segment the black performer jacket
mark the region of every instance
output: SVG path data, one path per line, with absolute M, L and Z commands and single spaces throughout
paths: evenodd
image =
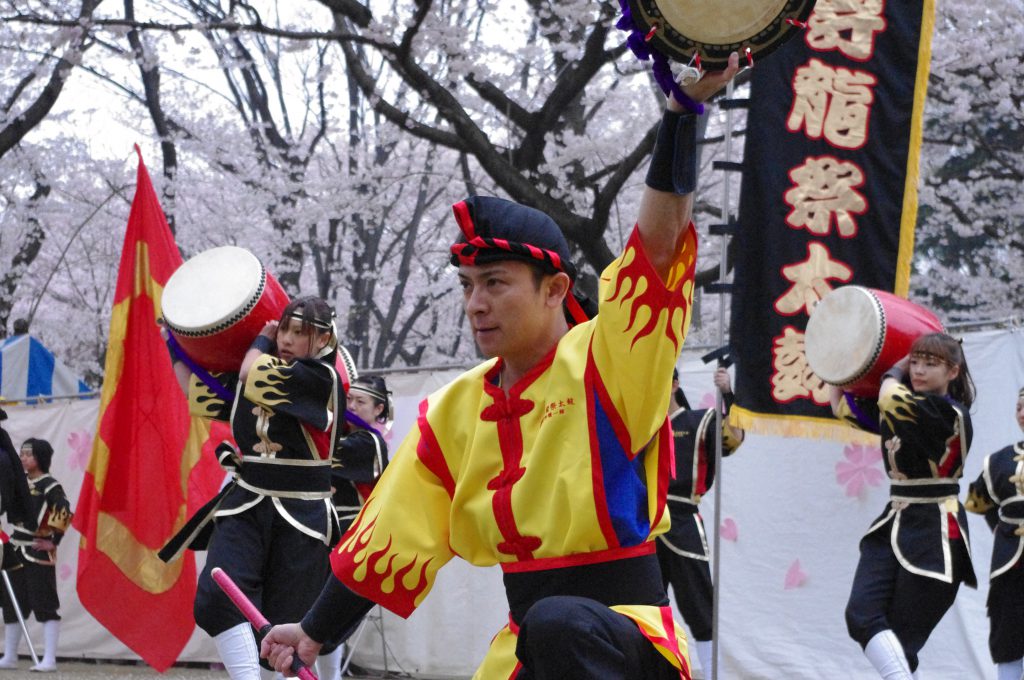
M 374 431 L 358 429 L 339 439 L 332 458 L 331 469 L 331 483 L 334 490 L 333 501 L 343 531 L 352 523 L 379 477 L 388 463 L 388 447 L 381 435 Z
M 231 481 L 216 497 L 204 506 L 160 552 L 160 558 L 171 562 L 186 547 L 196 550 L 206 549 L 212 530 L 212 518 L 243 512 L 261 502 L 272 502 L 277 512 L 297 530 L 332 546 L 341 537 L 331 497 L 330 465 L 340 429 L 339 404 L 345 400 L 335 370 L 326 360 L 302 359 L 286 362 L 265 353 L 251 367 L 245 385 L 239 385 L 237 374 L 213 374 L 224 387 L 236 394 L 232 403 L 227 403 L 193 375 L 189 390 L 190 412 L 195 415 L 230 421 L 237 449 L 225 443 L 216 449 L 222 466 L 234 473 Z
M 970 486 L 966 510 L 984 515 L 994 533 L 990 578 L 994 579 L 1019 563 L 1024 549 L 1024 440 L 987 456 L 981 474 Z
M 25 560 L 39 564 L 55 565 L 56 550 L 48 551 L 39 550 L 32 547 L 33 541 L 37 538 L 49 539 L 55 546 L 59 543 L 70 525 L 73 514 L 70 503 L 60 483 L 47 473 L 39 477 L 28 482 L 30 492 L 29 503 L 34 520 L 30 525 L 38 528 L 34 530 L 23 526 L 15 526 L 11 536 L 11 541 L 18 549 Z
M 716 444 L 715 417 L 714 409 L 693 410 L 681 408 L 669 416 L 673 432 L 675 474 L 669 483 L 667 501 L 672 520 L 670 529 L 657 538 L 675 553 L 692 559 L 709 560 L 709 552 L 703 524 L 698 513 L 700 499 L 713 487 L 716 473 L 715 448 Z M 721 420 L 723 456 L 731 455 L 742 442 L 734 437 L 723 416 Z
M 969 552 L 969 540 L 965 509 L 958 499 L 959 485 L 973 433 L 971 420 L 966 408 L 951 398 L 915 393 L 906 386 L 889 382 L 876 401 L 846 394 L 840 405 L 839 417 L 850 425 L 873 432 L 880 432 L 884 468 L 890 480 L 890 501 L 866 533 L 888 531 L 898 563 L 907 571 L 949 583 L 953 581 L 953 558 L 950 541 L 960 535 Z M 974 570 L 969 568 L 962 581 L 976 587 Z

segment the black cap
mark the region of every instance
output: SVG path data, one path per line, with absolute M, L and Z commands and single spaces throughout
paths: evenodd
M 452 206 L 462 234 L 452 247 L 450 261 L 454 266 L 483 264 L 497 261 L 513 259 L 539 265 L 549 273 L 564 272 L 575 281 L 576 270 L 571 262 L 568 244 L 561 230 L 552 218 L 542 211 L 511 201 L 495 197 L 472 196 Z

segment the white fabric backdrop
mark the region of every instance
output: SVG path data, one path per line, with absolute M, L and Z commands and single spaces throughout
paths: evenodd
M 751 435 L 735 455 L 725 461 L 720 477 L 723 519 L 720 650 L 722 679 L 764 680 L 875 679 L 858 646 L 846 636 L 843 612 L 857 558 L 857 541 L 889 496 L 876 449 L 823 441 Z M 386 642 L 389 669 L 436 676 L 470 676 L 493 634 L 505 623 L 507 612 L 498 568 L 477 569 L 455 560 L 442 571 L 433 593 L 407 622 L 383 612 L 384 640 L 372 624 L 358 642 L 355 662 L 374 668 L 384 668 L 382 642 Z M 963 343 L 980 393 L 972 412 L 976 432 L 960 494 L 978 474 L 985 455 L 1022 438 L 1012 415 L 1018 389 L 1024 385 L 1024 329 L 969 334 Z M 971 515 L 970 524 L 979 589 L 964 588 L 921 654 L 921 680 L 995 679 L 987 647 L 988 622 L 985 613 L 991 538 L 982 517 Z M 4 423 L 16 445 L 29 436 L 43 436 L 56 446 L 52 471 L 76 503 L 97 417 L 98 400 L 6 408 L 11 418 Z M 83 610 L 74 593 L 78 536 L 73 530 L 59 548 L 59 585 L 64 619 L 60 655 L 120 659 L 136 658 Z M 444 384 L 455 372 L 396 374 L 387 378 L 398 399 L 392 449 L 414 421 L 420 397 Z M 684 353 L 682 382 L 693 405 L 707 405 L 711 397 L 711 369 Z M 216 661 L 214 647 L 202 632 L 196 632 L 180 657 L 180 661 Z M 710 531 L 714 504 L 713 493 L 701 505 Z M 32 621 L 33 639 L 41 641 L 41 629 Z

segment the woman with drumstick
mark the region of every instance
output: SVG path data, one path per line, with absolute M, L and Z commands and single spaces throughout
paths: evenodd
M 909 354 L 884 374 L 877 402 L 852 396 L 833 386 L 831 401 L 834 414 L 852 426 L 880 433 L 884 465 L 890 479 L 890 501 L 860 542 L 860 558 L 845 613 L 850 636 L 859 643 L 876 671 L 886 680 L 909 680 L 918 666 L 918 653 L 955 598 L 962 581 L 975 588 L 976 577 L 971 565 L 965 511 L 958 499 L 958 483 L 973 434 L 968 410 L 974 398 L 974 388 L 960 343 L 945 333 L 931 333 L 915 340 Z
M 247 351 L 237 376 L 226 374 L 209 375 L 221 385 L 209 385 L 193 375 L 188 389 L 191 413 L 230 421 L 237 448 L 225 442 L 217 450 L 222 465 L 234 473 L 230 483 L 172 542 L 202 550 L 209 536 L 206 565 L 199 579 L 194 611 L 197 624 L 212 637 L 228 673 L 234 680 L 260 680 L 259 657 L 252 627 L 211 578 L 213 568 L 221 567 L 271 621 L 287 621 L 303 615 L 317 596 L 327 576 L 329 548 L 341 537 L 331 497 L 331 459 L 340 429 L 340 407 L 344 399 L 334 367 L 337 345 L 331 306 L 317 297 L 304 297 L 287 304 L 279 321 L 268 322 Z M 170 543 L 160 557 L 174 559 Z
M 1020 473 L 1021 463 L 1024 459 L 1024 440 L 986 456 L 981 474 L 970 486 L 966 507 L 968 511 L 984 514 L 994 534 L 987 608 L 990 621 L 989 647 L 992 658 L 997 667 L 997 680 L 1020 680 L 1024 671 L 1024 556 L 1024 477 Z M 1016 422 L 1024 431 L 1024 387 L 1017 394 L 1016 409 Z

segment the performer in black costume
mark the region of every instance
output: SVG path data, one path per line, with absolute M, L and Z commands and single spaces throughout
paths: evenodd
M 981 474 L 970 486 L 966 510 L 984 515 L 994 534 L 987 608 L 990 621 L 989 646 L 992 658 L 997 667 L 997 680 L 1020 680 L 1024 671 L 1024 552 L 1024 439 L 987 456 Z M 1016 421 L 1024 431 L 1024 387 L 1018 394 L 1016 405 Z
M 880 433 L 884 466 L 890 480 L 890 501 L 860 542 L 861 554 L 846 611 L 847 629 L 881 677 L 887 680 L 909 680 L 919 664 L 918 653 L 955 598 L 962 581 L 975 588 L 976 580 L 970 559 L 966 513 L 958 498 L 958 483 L 973 435 L 969 409 L 974 397 L 974 388 L 960 343 L 946 334 L 932 333 L 915 340 L 909 355 L 886 372 L 877 401 L 856 398 L 833 387 L 831 402 L 834 413 L 850 425 Z
M 302 615 L 316 598 L 327 576 L 329 550 L 341 536 L 331 497 L 331 459 L 341 427 L 340 406 L 345 398 L 335 368 L 337 342 L 331 307 L 317 297 L 295 299 L 283 311 L 280 322 L 269 322 L 247 352 L 238 375 L 218 374 L 213 377 L 235 394 L 233 404 L 225 401 L 193 374 L 188 389 L 192 414 L 230 420 L 237 449 L 224 443 L 217 449 L 221 464 L 235 474 L 230 482 L 160 553 L 169 562 L 186 547 L 208 550 L 206 565 L 199 579 L 194 611 L 197 624 L 213 638 L 226 669 L 233 680 L 260 680 L 259 661 L 253 629 L 211 578 L 212 569 L 220 566 L 271 621 L 287 621 Z
M 18 525 L 33 530 L 38 526 L 31 510 L 29 487 L 23 465 L 7 431 L 0 424 L 0 515 L 4 520 L 2 555 L 0 567 L 9 573 L 23 568 L 23 560 L 20 553 L 10 541 L 7 530 L 12 525 Z M 4 655 L 0 659 L 0 668 L 17 668 L 17 652 L 22 634 L 21 624 L 15 622 L 10 624 L 5 624 L 4 645 Z M 7 419 L 7 413 L 0 408 L 0 423 Z M 6 588 L 2 588 L 3 592 L 3 601 L 6 605 L 7 594 Z
M 351 524 L 388 463 L 388 448 L 383 436 L 386 425 L 393 417 L 391 399 L 384 378 L 377 376 L 361 376 L 352 382 L 347 398 L 348 412 L 358 418 L 357 422 L 349 421 L 349 430 L 339 441 L 332 461 L 331 478 L 334 491 L 334 503 L 343 532 Z
M 44 640 L 44 653 L 38 664 L 32 667 L 31 671 L 52 672 L 56 670 L 56 659 L 60 628 L 59 603 L 56 579 L 56 559 L 57 547 L 71 523 L 72 515 L 71 505 L 62 486 L 49 472 L 54 451 L 49 442 L 31 437 L 22 444 L 20 458 L 28 480 L 29 494 L 29 508 L 35 520 L 29 524 L 36 529 L 15 525 L 10 541 L 17 549 L 23 567 L 10 570 L 9 577 L 24 618 L 32 614 L 43 624 Z M 16 668 L 16 652 L 22 632 L 16 613 L 5 588 L 2 593 L 3 618 L 5 625 L 5 650 L 9 647 L 14 652 L 14 657 L 0 659 L 0 667 Z M 15 639 L 8 643 L 7 636 L 13 634 Z
M 671 584 L 677 606 L 689 629 L 705 677 L 711 677 L 712 625 L 713 588 L 709 563 L 709 552 L 705 529 L 699 510 L 700 500 L 713 486 L 715 478 L 716 418 L 714 409 L 691 409 L 678 381 L 678 373 L 674 369 L 672 381 L 674 407 L 669 414 L 674 441 L 675 476 L 669 483 L 667 500 L 671 518 L 671 528 L 657 538 L 657 555 L 665 587 Z M 721 422 L 723 456 L 731 455 L 741 444 L 744 436 L 743 431 L 728 425 L 724 415 Z M 722 393 L 726 414 L 733 401 L 730 378 L 727 368 L 719 367 L 714 374 L 714 385 Z
M 339 520 L 342 532 L 348 529 L 388 463 L 388 447 L 382 435 L 393 419 L 393 407 L 385 379 L 375 375 L 359 376 L 352 382 L 347 397 L 349 431 L 340 438 L 332 460 L 331 477 L 334 504 Z M 317 674 L 320 680 L 338 680 L 346 647 L 343 643 L 336 645 L 325 645 L 317 661 Z

